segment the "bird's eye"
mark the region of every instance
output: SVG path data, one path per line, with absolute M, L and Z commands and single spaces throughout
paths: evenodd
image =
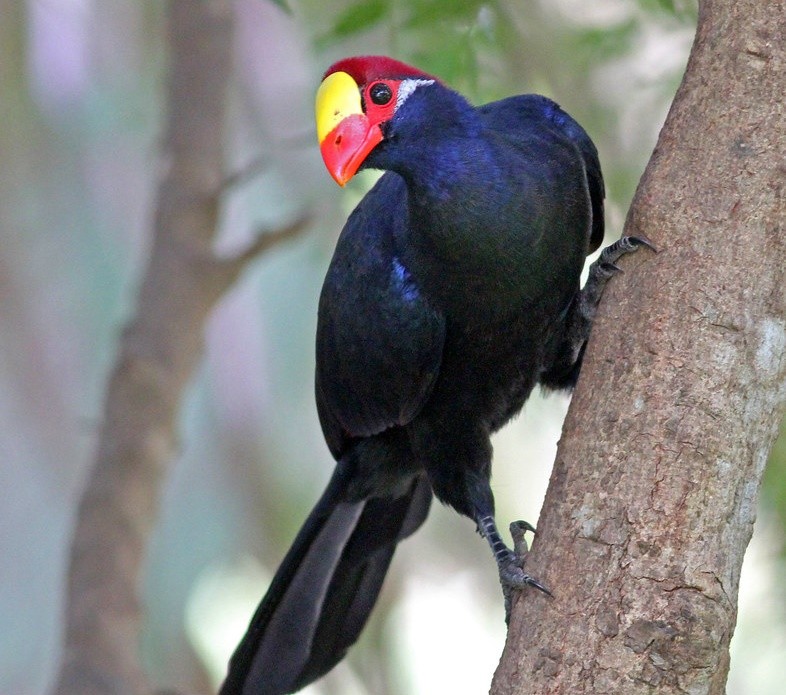
M 370 99 L 374 104 L 382 106 L 390 102 L 393 96 L 391 88 L 387 84 L 380 82 L 371 86 L 369 92 Z

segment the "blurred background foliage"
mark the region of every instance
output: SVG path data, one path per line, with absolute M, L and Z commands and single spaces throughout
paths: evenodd
M 146 666 L 159 685 L 205 691 L 214 686 L 272 571 L 328 477 L 332 464 L 319 432 L 312 393 L 313 341 L 318 293 L 337 233 L 351 208 L 374 179 L 366 173 L 341 192 L 325 173 L 313 140 L 312 98 L 322 72 L 332 61 L 351 54 L 388 53 L 437 75 L 476 102 L 533 90 L 555 98 L 585 126 L 599 147 L 608 186 L 608 236 L 618 237 L 629 202 L 684 69 L 697 12 L 691 0 L 398 0 L 237 0 L 236 70 L 228 91 L 227 173 L 246 172 L 225 196 L 219 246 L 238 248 L 261 228 L 272 228 L 309 209 L 318 220 L 304 237 L 256 262 L 219 306 L 207 327 L 207 357 L 183 404 L 181 453 L 165 486 L 144 589 L 148 614 L 141 642 Z M 58 658 L 68 546 L 76 505 L 92 458 L 106 377 L 120 326 L 128 316 L 149 246 L 155 187 L 163 162 L 159 148 L 167 60 L 162 3 L 82 0 L 0 0 L 0 471 L 3 493 L 0 528 L 0 695 L 39 695 L 51 684 Z M 504 641 L 502 600 L 488 553 L 469 522 L 436 506 L 425 529 L 401 547 L 372 622 L 348 660 L 309 693 L 394 695 L 443 692 L 474 694 L 486 691 Z M 786 442 L 781 438 L 770 461 L 755 537 L 743 570 L 738 631 L 733 642 L 729 693 L 781 694 L 786 633 L 782 583 L 784 526 L 786 522 Z M 539 397 L 496 439 L 495 479 L 500 519 L 537 519 L 568 399 Z

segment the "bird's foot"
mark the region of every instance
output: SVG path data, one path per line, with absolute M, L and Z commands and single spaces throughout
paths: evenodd
M 610 277 L 623 271 L 615 263 L 623 256 L 645 247 L 657 252 L 656 247 L 645 237 L 625 236 L 603 249 L 597 260 L 591 265 L 587 284 L 590 288 L 595 284 L 600 284 L 600 289 Z
M 586 283 L 568 308 L 564 334 L 556 353 L 551 367 L 541 375 L 540 383 L 549 388 L 564 389 L 571 388 L 575 385 L 583 357 L 583 352 L 588 340 L 601 297 L 608 282 L 614 275 L 623 272 L 616 262 L 624 255 L 635 252 L 642 248 L 648 248 L 657 252 L 655 246 L 645 237 L 625 236 L 603 249 L 596 261 L 591 264 Z
M 513 550 L 509 552 L 508 558 L 498 558 L 499 576 L 504 599 L 506 621 L 508 625 L 512 606 L 512 590 L 520 590 L 528 586 L 534 587 L 549 596 L 553 595 L 546 587 L 533 577 L 524 571 L 525 558 L 529 550 L 525 535 L 528 531 L 535 534 L 535 528 L 527 522 L 522 520 L 512 522 L 509 527 L 513 541 Z
M 523 568 L 528 548 L 525 538 L 526 531 L 535 532 L 535 528 L 526 521 L 518 521 L 511 523 L 510 528 L 514 543 L 514 550 L 509 549 L 501 539 L 494 518 L 488 515 L 478 519 L 478 528 L 480 532 L 487 540 L 491 548 L 498 566 L 499 576 L 504 598 L 506 621 L 508 625 L 512 604 L 512 592 L 530 586 L 535 588 L 550 596 L 551 592 L 537 580 L 525 572 Z
M 590 265 L 587 281 L 580 293 L 576 324 L 578 333 L 578 340 L 574 340 L 575 345 L 579 345 L 586 341 L 604 289 L 609 279 L 615 275 L 624 271 L 615 263 L 623 256 L 637 251 L 642 248 L 648 248 L 656 252 L 656 248 L 649 240 L 644 237 L 625 236 L 603 249 L 597 260 Z
M 512 552 L 507 560 L 503 560 L 498 563 L 500 582 L 503 588 L 503 593 L 506 589 L 522 589 L 528 586 L 534 587 L 549 596 L 553 596 L 550 590 L 548 589 L 536 579 L 525 572 L 523 568 L 523 558 Z
M 513 542 L 513 551 L 521 560 L 523 567 L 523 559 L 529 551 L 529 548 L 525 537 L 527 532 L 536 533 L 536 528 L 528 522 L 523 520 L 519 520 L 510 523 L 509 529 Z

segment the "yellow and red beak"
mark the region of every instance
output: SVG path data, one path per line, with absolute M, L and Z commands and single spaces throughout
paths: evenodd
M 339 185 L 344 186 L 355 174 L 369 153 L 384 138 L 379 124 L 371 122 L 363 111 L 361 101 L 359 86 L 349 74 L 339 71 L 329 75 L 324 79 L 317 92 L 315 105 L 317 133 L 323 159 L 330 174 Z

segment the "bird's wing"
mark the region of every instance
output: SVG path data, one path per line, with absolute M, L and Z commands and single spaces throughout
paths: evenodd
M 316 388 L 317 404 L 324 435 L 333 454 L 338 458 L 351 438 L 371 436 L 391 427 L 409 423 L 420 410 L 430 394 L 439 370 L 444 342 L 445 325 L 443 316 L 431 306 L 396 253 L 395 243 L 408 219 L 406 187 L 396 173 L 383 176 L 350 216 L 339 239 L 321 294 L 318 318 Z
M 592 222 L 588 250 L 590 254 L 601 245 L 604 235 L 604 208 L 605 188 L 600 163 L 595 145 L 582 127 L 553 101 L 541 95 L 529 94 L 511 97 L 484 105 L 478 108 L 487 126 L 501 133 L 512 134 L 524 127 L 547 128 L 570 141 L 578 150 L 583 161 L 592 211 Z

